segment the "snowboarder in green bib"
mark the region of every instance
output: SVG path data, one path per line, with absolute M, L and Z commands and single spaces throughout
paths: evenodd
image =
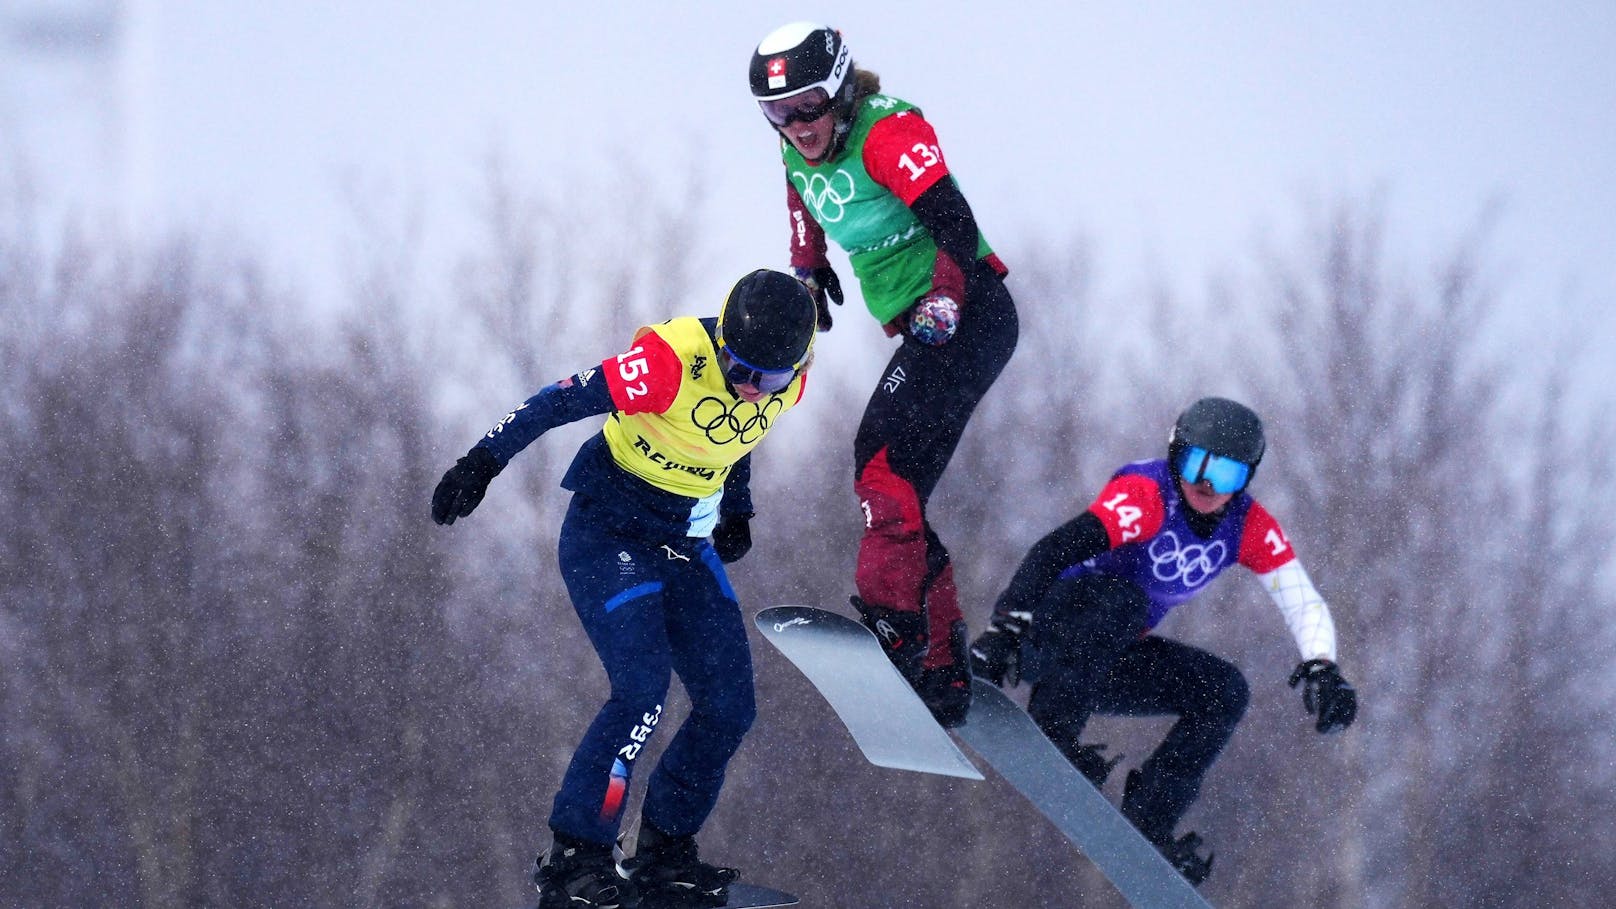
M 949 554 L 926 518 L 927 502 L 959 442 L 969 418 L 1010 358 L 1019 333 L 1015 305 L 1002 280 L 1007 270 L 988 245 L 941 152 L 935 132 L 916 106 L 881 92 L 879 76 L 856 66 L 840 31 L 799 21 L 766 35 L 751 57 L 750 90 L 778 135 L 785 167 L 791 266 L 816 299 L 821 332 L 832 327 L 827 301 L 842 303 L 843 289 L 827 257 L 827 236 L 847 253 L 868 309 L 889 335 L 902 338 L 863 414 L 854 443 L 854 483 L 865 525 L 856 564 L 853 605 L 939 721 L 947 727 L 963 721 L 970 702 L 966 625 L 958 601 Z

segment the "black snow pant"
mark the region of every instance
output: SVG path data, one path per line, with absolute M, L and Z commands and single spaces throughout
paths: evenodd
M 928 639 L 934 642 L 957 642 L 957 647 L 932 647 L 925 656 L 925 668 L 935 668 L 963 658 L 966 636 L 949 554 L 925 516 L 929 498 L 951 458 L 974 411 L 1009 360 L 1017 343 L 1019 325 L 1014 303 L 999 274 L 984 260 L 977 260 L 967 274 L 966 303 L 956 335 L 941 347 L 930 347 L 904 334 L 864 412 L 854 441 L 855 487 L 866 522 L 856 561 L 855 582 L 861 598 L 870 605 L 925 616 Z
M 1199 793 L 1204 775 L 1222 752 L 1250 702 L 1248 684 L 1236 666 L 1206 651 L 1147 633 L 1148 601 L 1143 591 L 1130 581 L 1099 575 L 1057 581 L 1034 611 L 1031 645 L 1037 650 L 1038 675 L 1028 710 L 1052 741 L 1074 743 L 1092 713 L 1127 716 L 1177 715 L 1177 721 L 1127 786 L 1122 805 L 1123 814 L 1153 842 L 1164 843 Z

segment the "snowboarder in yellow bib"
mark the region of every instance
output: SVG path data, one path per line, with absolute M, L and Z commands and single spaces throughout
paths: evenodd
M 716 803 L 726 767 L 756 715 L 752 663 L 742 614 L 724 568 L 750 549 L 749 454 L 804 394 L 814 335 L 816 310 L 807 289 L 786 273 L 760 269 L 740 279 L 728 296 L 720 318 L 678 318 L 640 330 L 627 350 L 546 387 L 507 415 L 446 473 L 433 494 L 432 518 L 444 525 L 471 514 L 509 460 L 548 429 L 591 416 L 608 415 L 603 430 L 582 445 L 561 483 L 575 493 L 559 534 L 559 563 L 573 606 L 610 679 L 611 693 L 573 754 L 549 819 L 555 842 L 536 873 L 541 909 L 635 906 L 640 893 L 681 894 L 701 905 L 720 905 L 738 871 L 699 861 L 694 838 Z M 657 725 L 675 671 L 691 699 L 691 713 L 662 754 L 646 789 L 636 854 L 616 867 L 612 850 L 636 760 Z

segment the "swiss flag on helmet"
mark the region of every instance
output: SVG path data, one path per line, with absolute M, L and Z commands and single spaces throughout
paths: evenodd
M 768 85 L 770 89 L 784 88 L 787 83 L 786 72 L 787 66 L 785 57 L 777 57 L 768 61 L 767 67 Z

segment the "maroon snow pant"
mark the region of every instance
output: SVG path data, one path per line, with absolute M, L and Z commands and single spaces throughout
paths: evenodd
M 859 548 L 855 577 L 859 596 L 869 605 L 925 614 L 929 641 L 945 643 L 927 650 L 923 666 L 930 669 L 949 664 L 955 658 L 947 644 L 957 623 L 963 623 L 949 554 L 925 517 L 928 500 L 959 442 L 970 417 L 1008 361 L 1016 345 L 1019 328 L 1014 303 L 1000 276 L 984 261 L 978 260 L 967 276 L 966 301 L 956 335 L 945 346 L 930 347 L 905 334 L 865 409 L 855 440 L 855 486 L 866 524 Z

